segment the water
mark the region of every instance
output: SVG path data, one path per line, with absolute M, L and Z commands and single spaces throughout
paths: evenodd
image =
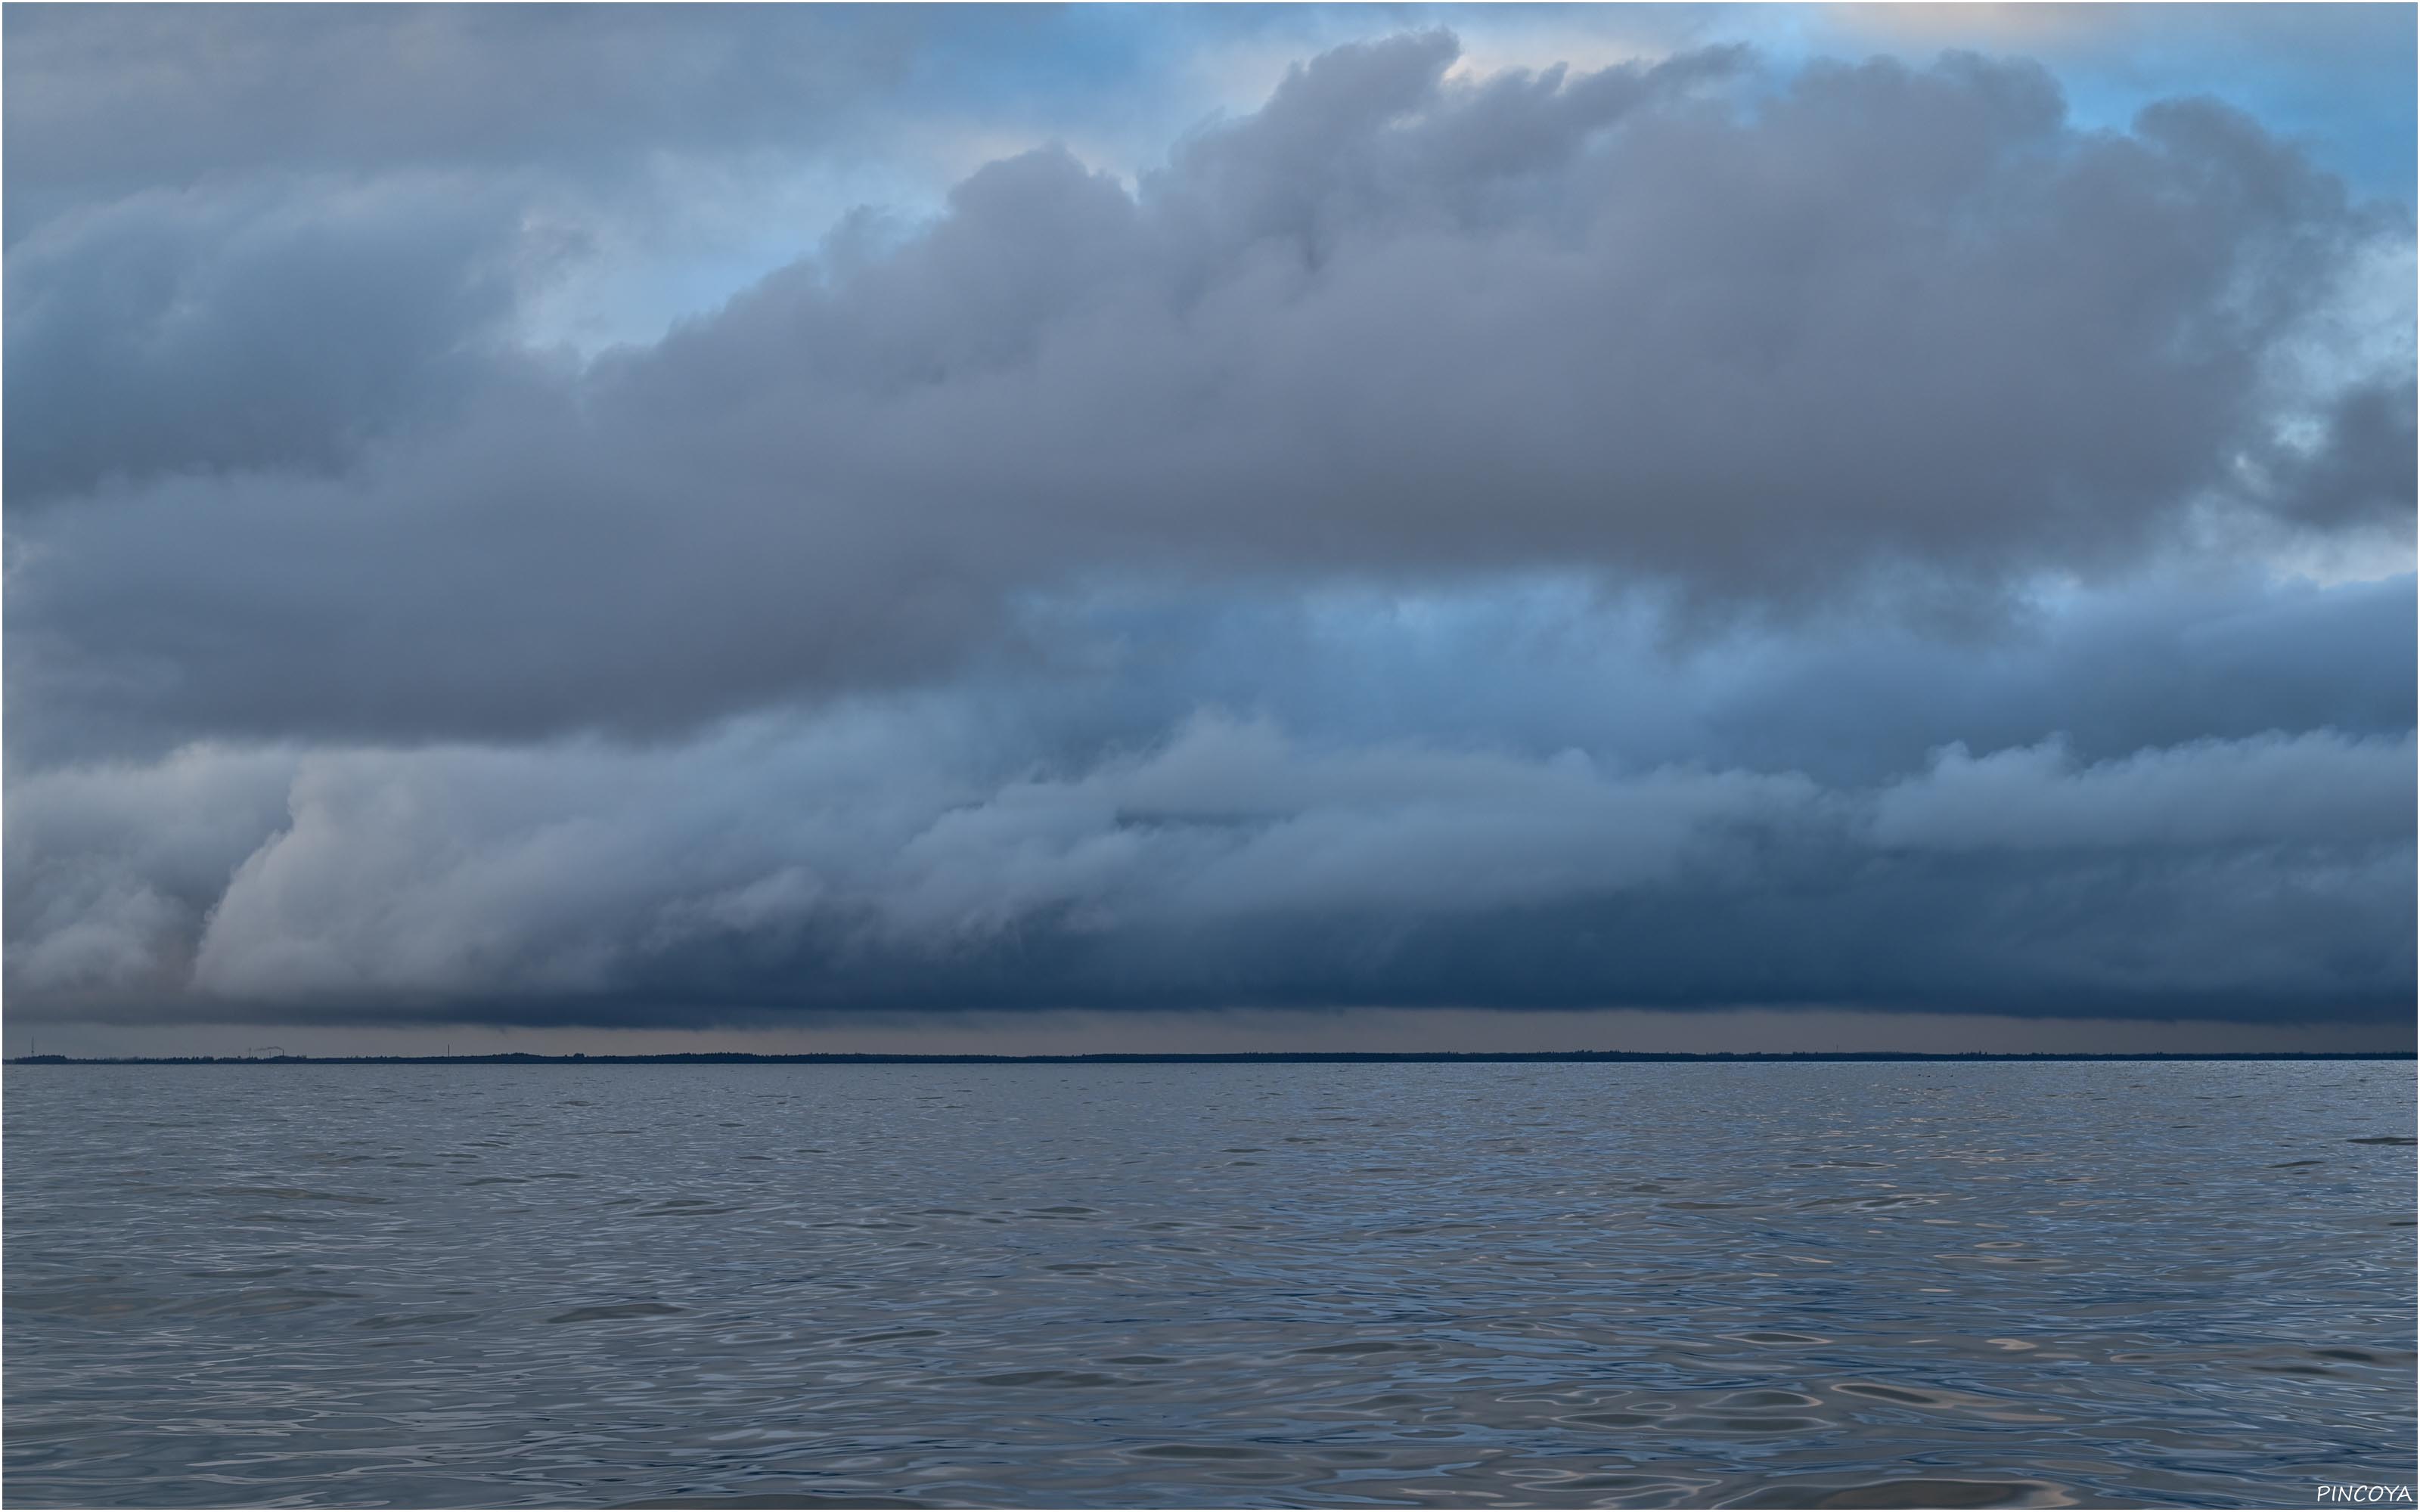
M 2312 1504 L 2319 1482 L 2412 1483 L 2414 1472 L 2413 1073 L 2408 1063 L 14 1068 L 6 1072 L 6 1491 L 12 1504 Z

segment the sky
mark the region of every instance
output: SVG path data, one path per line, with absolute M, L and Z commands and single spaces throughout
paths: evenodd
M 5 992 L 10 1053 L 396 1049 L 2354 1049 L 2414 1041 L 2414 12 L 2409 6 L 468 8 L 14 6 L 0 13 L 5 240 Z

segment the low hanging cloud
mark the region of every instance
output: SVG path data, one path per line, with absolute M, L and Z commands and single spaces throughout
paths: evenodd
M 2043 573 L 2108 575 L 2176 548 L 2221 517 L 2290 532 L 2409 530 L 2410 372 L 2337 370 L 2308 393 L 2282 378 L 2356 269 L 2412 234 L 2407 209 L 2364 203 L 2256 122 L 2207 100 L 2158 104 L 2123 134 L 2072 130 L 2050 76 L 2024 62 L 1816 64 L 1778 80 L 1734 49 L 1606 70 L 1449 79 L 1457 44 L 1435 32 L 1337 49 L 1298 68 L 1259 112 L 1202 130 L 1132 186 L 1048 149 L 993 163 L 960 183 L 938 221 L 899 237 L 865 224 L 659 343 L 564 369 L 473 340 L 485 309 L 471 254 L 439 245 L 398 317 L 429 339 L 354 324 L 369 356 L 255 371 L 217 363 L 214 332 L 283 351 L 312 300 L 247 301 L 282 281 L 276 236 L 231 232 L 120 345 L 74 257 L 11 254 L 10 381 L 47 419 L 11 475 L 10 711 L 57 742 L 157 752 L 187 739 L 518 740 L 587 731 L 660 737 L 767 704 L 934 681 L 997 648 L 1029 605 L 1109 584 L 1470 582 L 1552 566 L 1658 591 L 1697 617 L 1806 613 L 1846 603 L 1987 619 L 2013 587 Z M 233 375 L 200 409 L 157 401 L 197 371 Z M 359 310 L 382 290 L 373 258 L 347 275 Z
M 1532 759 L 1497 750 L 1309 743 L 1268 722 L 1204 711 L 1154 744 L 1072 771 L 1006 770 L 962 714 L 938 708 L 742 725 L 683 747 L 188 751 L 151 766 L 45 774 L 9 789 L 9 993 L 20 1011 L 175 1016 L 442 1017 L 536 1023 L 746 1023 L 870 1008 L 1459 1005 L 1583 1007 L 1796 1002 L 2132 1014 L 2374 1019 L 2409 1009 L 2412 740 L 2310 733 L 2198 743 L 2085 765 L 2054 742 L 1976 756 L 1955 749 L 1874 788 L 1826 788 L 1795 772 L 1605 765 L 1577 749 Z

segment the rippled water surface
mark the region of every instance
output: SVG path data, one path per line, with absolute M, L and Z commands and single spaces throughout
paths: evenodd
M 6 1495 L 14 1505 L 714 1504 L 2312 1504 L 2319 1482 L 2412 1483 L 2414 1471 L 2413 1095 L 2409 1063 L 1590 1064 L 11 1068 L 6 1072 Z

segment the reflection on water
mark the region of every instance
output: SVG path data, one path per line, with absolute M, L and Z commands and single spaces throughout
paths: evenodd
M 13 1504 L 1478 1504 L 1961 1506 L 2312 1502 L 2318 1482 L 2412 1482 L 2414 1471 L 2413 1071 L 2399 1063 L 10 1068 L 6 1077 L 6 1490 Z

